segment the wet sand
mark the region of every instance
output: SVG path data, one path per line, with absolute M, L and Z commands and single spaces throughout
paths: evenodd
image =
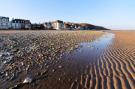
M 0 88 L 4 89 L 8 88 L 21 89 L 135 89 L 135 41 L 134 36 L 135 38 L 135 32 L 131 31 L 109 31 L 105 32 L 99 31 L 59 31 L 61 32 L 55 31 L 49 31 L 43 32 L 45 31 L 37 32 L 36 31 L 30 32 L 17 32 L 12 32 L 12 34 L 7 36 L 7 32 L 0 33 L 1 41 L 0 45 L 1 47 L 1 52 L 6 51 L 7 53 L 4 60 L 10 61 L 4 63 L 0 71 L 1 75 L 0 80 Z M 23 83 L 26 78 L 29 79 L 28 83 Z M 9 60 L 9 56 L 13 56 L 13 60 Z M 5 45 L 10 43 L 11 46 Z M 13 44 L 16 47 L 11 47 Z M 3 61 L 0 62 L 3 63 Z M 17 41 L 20 40 L 22 41 Z
M 78 48 L 78 43 L 83 42 L 87 42 L 92 41 L 99 37 L 103 34 L 103 32 L 93 31 L 1 31 L 0 34 L 0 88 L 4 89 L 9 88 L 22 88 L 26 86 L 27 86 L 26 82 L 30 83 L 30 86 L 34 84 L 35 88 L 36 87 L 35 83 L 45 79 L 46 80 L 52 81 L 53 80 L 48 78 L 54 78 L 50 76 L 54 75 L 55 77 L 55 73 L 58 69 L 62 69 L 63 67 L 61 63 L 59 63 L 61 58 L 64 53 L 69 53 L 74 50 Z M 58 78 L 57 76 L 56 74 L 56 78 Z

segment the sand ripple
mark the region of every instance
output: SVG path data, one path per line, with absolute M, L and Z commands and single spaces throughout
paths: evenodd
M 134 37 L 135 33 L 131 35 L 129 31 L 129 33 L 127 32 L 122 33 L 118 32 L 115 32 L 116 36 L 116 37 L 111 45 L 108 45 L 106 49 L 102 54 L 99 59 L 93 64 L 88 66 L 90 67 L 86 68 L 85 67 L 86 71 L 90 71 L 89 74 L 81 75 L 81 80 L 80 84 L 82 88 L 83 87 L 82 89 L 135 89 L 135 47 L 135 43 L 133 44 L 130 40 L 130 38 L 135 38 Z M 78 87 L 76 88 L 70 88 L 73 89 L 78 89 Z M 123 42 L 120 40 L 124 39 Z M 129 37 L 129 39 L 127 39 L 128 37 Z M 128 36 L 132 36 L 130 37 Z M 125 37 L 126 35 L 126 38 Z

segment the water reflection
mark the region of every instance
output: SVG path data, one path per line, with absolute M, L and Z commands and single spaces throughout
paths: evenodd
M 114 34 L 110 33 L 106 33 L 98 39 L 92 42 L 84 42 L 79 44 L 80 47 L 72 52 L 73 53 L 67 54 L 63 57 L 65 57 L 65 59 L 73 60 L 77 60 L 83 62 L 93 62 L 97 60 L 97 58 L 98 60 L 101 53 L 102 55 L 102 53 L 106 48 L 109 44 L 111 44 L 113 39 L 115 36 Z

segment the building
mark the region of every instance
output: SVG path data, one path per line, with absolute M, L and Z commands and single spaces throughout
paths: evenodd
M 64 23 L 64 29 L 67 30 L 71 30 L 71 23 Z
M 31 24 L 30 20 L 25 20 L 25 29 L 31 29 Z
M 13 19 L 11 22 L 11 28 L 14 29 L 24 29 L 25 28 L 24 21 L 25 20 L 19 19 Z
M 45 29 L 43 24 L 39 24 L 35 23 L 36 24 L 31 24 L 31 29 L 34 30 L 41 30 Z
M 60 30 L 64 29 L 64 22 L 59 20 L 55 20 L 57 21 L 47 22 L 43 23 L 44 28 L 47 30 Z
M 78 26 L 77 24 L 68 22 L 66 23 L 65 21 L 64 25 L 64 29 L 69 30 L 76 30 Z
M 9 17 L 0 17 L 0 29 L 9 29 L 10 24 L 9 23 Z
M 11 22 L 11 28 L 14 29 L 31 29 L 31 24 L 30 20 L 18 19 L 13 19 Z
M 52 22 L 45 22 L 44 24 L 43 22 L 44 29 L 48 30 L 52 30 L 53 29 Z
M 52 22 L 53 29 L 60 30 L 64 29 L 64 22 L 59 20 L 55 20 L 57 21 Z

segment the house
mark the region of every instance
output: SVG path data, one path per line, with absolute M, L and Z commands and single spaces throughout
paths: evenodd
M 24 24 L 25 22 L 25 29 L 31 29 L 31 24 L 30 20 L 25 20 Z
M 64 29 L 67 30 L 71 30 L 71 28 L 72 24 L 70 23 L 64 23 Z
M 53 29 L 52 22 L 45 22 L 44 24 L 43 22 L 44 29 L 48 30 L 52 30 Z
M 11 28 L 14 29 L 31 29 L 31 22 L 29 20 L 19 19 L 13 19 L 11 22 Z
M 39 24 L 35 23 L 36 24 L 31 24 L 31 29 L 34 30 L 41 30 L 45 29 L 43 24 Z
M 0 17 L 0 29 L 9 29 L 10 24 L 9 23 L 9 17 Z
M 64 29 L 64 22 L 59 20 L 55 20 L 57 21 L 52 22 L 53 29 L 60 30 Z

